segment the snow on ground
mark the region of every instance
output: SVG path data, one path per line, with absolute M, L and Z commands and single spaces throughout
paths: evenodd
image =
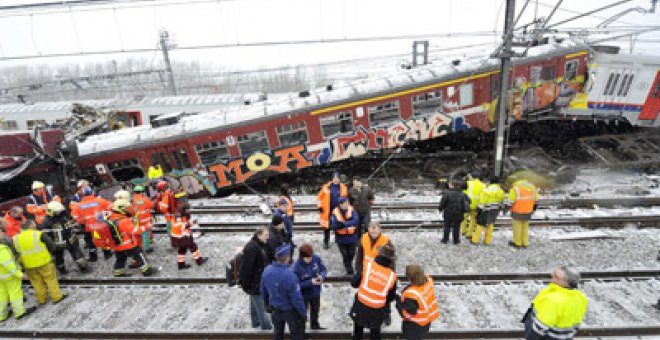
M 8 328 L 25 329 L 113 330 L 156 331 L 160 330 L 185 331 L 222 331 L 251 330 L 247 296 L 237 287 L 228 288 L 223 285 L 182 286 L 117 287 L 77 287 L 70 290 L 71 296 L 58 305 L 48 304 L 42 307 L 32 316 L 24 320 L 8 320 L 4 326 Z M 540 282 L 500 283 L 491 285 L 471 284 L 440 284 L 435 286 L 441 312 L 440 318 L 433 323 L 431 328 L 435 330 L 460 329 L 510 329 L 521 328 L 520 320 L 533 298 L 546 285 Z M 654 302 L 660 289 L 660 282 L 656 278 L 642 281 L 585 282 L 580 288 L 591 301 L 582 327 L 629 326 L 658 325 L 657 312 L 650 304 Z M 325 284 L 322 296 L 320 324 L 333 330 L 350 331 L 353 326 L 348 314 L 356 291 L 348 285 Z M 391 325 L 383 330 L 395 332 L 400 330 L 400 318 L 393 308 Z

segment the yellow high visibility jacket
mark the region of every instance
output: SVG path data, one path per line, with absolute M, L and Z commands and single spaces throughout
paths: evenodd
M 480 200 L 479 207 L 485 210 L 498 209 L 505 199 L 505 194 L 503 190 L 499 184 L 494 183 L 487 186 L 482 192 Z
M 532 327 L 534 332 L 540 335 L 546 335 L 554 339 L 565 339 L 573 337 L 582 321 L 587 309 L 588 301 L 585 295 L 580 290 L 564 288 L 551 282 L 548 287 L 544 288 L 536 297 L 533 301 Z
M 42 233 L 43 232 L 31 229 L 23 230 L 13 238 L 13 243 L 16 250 L 19 254 L 25 268 L 28 269 L 39 267 L 51 262 L 52 258 L 45 243 L 41 239 Z
M 161 166 L 156 167 L 152 166 L 150 166 L 148 170 L 148 179 L 153 179 L 163 177 L 164 174 Z
M 480 180 L 475 178 L 467 181 L 468 188 L 464 192 L 470 199 L 470 209 L 475 210 L 479 204 L 481 195 L 484 188 L 484 184 Z
M 23 274 L 15 260 L 12 252 L 10 248 L 6 245 L 0 242 L 0 280 L 4 280 L 13 277 L 18 278 L 22 278 Z

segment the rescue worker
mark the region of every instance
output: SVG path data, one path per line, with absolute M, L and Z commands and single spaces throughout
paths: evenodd
M 113 275 L 116 277 L 131 276 L 124 271 L 128 256 L 136 261 L 138 266 L 141 270 L 143 276 L 150 276 L 155 274 L 157 270 L 149 265 L 145 255 L 141 252 L 137 242 L 136 236 L 142 232 L 134 224 L 131 219 L 130 212 L 126 210 L 131 206 L 129 201 L 119 200 L 114 202 L 112 210 L 107 220 L 110 226 L 115 229 L 114 235 L 118 235 L 119 239 L 117 239 L 113 248 L 116 258 Z
M 55 200 L 61 202 L 60 196 L 54 196 L 45 186 L 43 182 L 37 181 L 32 182 L 32 194 L 28 198 L 26 205 L 26 209 L 29 219 L 33 217 L 38 225 L 42 223 L 46 216 L 47 204 L 51 201 Z
M 481 175 L 478 170 L 474 170 L 468 174 L 467 189 L 463 190 L 470 200 L 470 211 L 464 215 L 463 221 L 461 222 L 460 227 L 461 234 L 469 238 L 471 238 L 475 228 L 477 211 L 476 211 L 480 201 L 481 192 L 483 191 L 484 185 L 480 179 Z
M 319 323 L 320 295 L 321 297 L 322 284 L 327 277 L 327 269 L 319 255 L 314 254 L 313 246 L 306 243 L 301 246 L 299 250 L 299 258 L 294 264 L 292 269 L 298 278 L 303 297 L 305 304 L 310 310 L 310 328 L 313 330 L 321 330 L 326 328 L 321 327 Z
M 397 298 L 396 307 L 402 318 L 402 332 L 405 339 L 410 340 L 421 340 L 429 331 L 431 322 L 439 317 L 439 310 L 434 288 L 434 282 L 431 277 L 425 274 L 421 266 L 417 264 L 406 265 L 406 276 L 410 284 L 404 288 L 399 298 Z
M 83 197 L 79 203 L 72 208 L 74 208 L 71 212 L 72 218 L 80 225 L 84 225 L 85 229 L 84 238 L 86 246 L 88 250 L 89 262 L 95 262 L 98 260 L 96 247 L 93 242 L 92 230 L 90 228 L 91 225 L 99 222 L 99 217 L 103 217 L 105 213 L 110 211 L 113 203 L 101 197 L 95 197 L 93 190 L 89 187 L 85 187 L 82 191 Z M 110 258 L 112 254 L 110 250 L 104 248 L 103 252 L 106 259 Z
M 78 267 L 81 273 L 85 273 L 89 272 L 87 264 L 79 245 L 78 239 L 74 232 L 72 223 L 67 216 L 65 208 L 60 202 L 52 201 L 48 205 L 46 218 L 39 229 L 47 234 L 55 243 L 55 249 L 53 253 L 55 260 L 55 265 L 59 273 L 62 275 L 68 274 L 64 258 L 64 251 L 67 250 L 71 255 Z
M 470 209 L 470 201 L 466 194 L 460 190 L 456 181 L 450 180 L 448 183 L 448 189 L 443 192 L 439 205 L 439 211 L 443 213 L 444 228 L 441 243 L 448 244 L 450 232 L 453 234 L 453 243 L 459 245 L 460 241 L 459 229 L 462 224 L 461 221 L 465 222 L 466 216 Z
M 153 225 L 154 223 L 151 210 L 153 209 L 153 202 L 149 197 L 144 194 L 144 187 L 139 185 L 133 188 L 134 193 L 132 199 L 133 205 L 133 209 L 135 212 L 135 221 L 140 227 L 144 231 L 141 236 L 140 241 L 141 241 L 140 246 L 144 251 L 149 253 L 153 251 Z
M 513 232 L 513 240 L 508 243 L 515 247 L 528 247 L 528 231 L 529 221 L 533 213 L 536 209 L 536 201 L 539 197 L 536 187 L 527 180 L 523 179 L 515 182 L 509 192 L 507 204 L 510 208 L 512 218 Z
M 354 275 L 353 262 L 355 255 L 358 238 L 357 231 L 359 220 L 358 214 L 349 203 L 348 199 L 342 196 L 339 200 L 339 205 L 333 211 L 331 218 L 331 224 L 332 228 L 335 232 L 335 239 L 342 257 L 343 262 L 347 275 Z
M 148 169 L 147 175 L 149 180 L 152 185 L 163 179 L 164 175 L 163 169 L 162 168 L 159 162 L 154 162 Z
M 68 294 L 63 294 L 60 289 L 56 272 L 50 253 L 54 251 L 55 245 L 50 237 L 44 233 L 37 230 L 37 225 L 33 220 L 27 219 L 22 226 L 22 231 L 17 235 L 13 237 L 14 248 L 18 254 L 27 274 L 29 280 L 34 290 L 34 295 L 36 300 L 39 305 L 45 304 L 47 299 L 47 291 L 50 295 L 51 300 L 55 305 L 68 296 Z
M 7 223 L 5 231 L 7 237 L 11 238 L 21 232 L 21 225 L 26 221 L 26 217 L 23 214 L 23 209 L 19 206 L 12 206 L 9 211 L 5 214 L 4 219 Z
M 175 213 L 175 218 L 172 227 L 172 236 L 175 240 L 175 245 L 178 247 L 177 262 L 179 270 L 190 268 L 190 265 L 186 263 L 186 254 L 189 249 L 193 259 L 199 266 L 208 261 L 208 258 L 202 256 L 197 245 L 194 241 L 191 229 L 190 217 L 190 213 L 189 211 L 190 207 L 187 203 L 182 206 L 181 212 Z
M 364 184 L 359 176 L 353 176 L 353 185 L 349 191 L 349 195 L 350 201 L 358 213 L 359 217 L 358 238 L 367 231 L 371 217 L 371 206 L 373 205 L 375 197 L 372 189 L 368 185 Z
M 396 299 L 396 287 L 397 275 L 391 268 L 396 256 L 394 247 L 390 245 L 386 245 L 380 248 L 378 256 L 372 261 L 367 262 L 364 266 L 362 272 L 358 272 L 351 280 L 351 286 L 358 289 L 352 306 L 349 315 L 354 320 L 353 340 L 363 339 L 364 328 L 370 328 L 370 339 L 375 340 L 381 339 L 381 327 L 386 316 L 389 315 L 389 304 Z
M 0 322 L 7 320 L 12 312 L 16 320 L 30 314 L 36 310 L 36 305 L 25 309 L 23 292 L 21 284 L 23 273 L 14 256 L 13 252 L 7 244 L 0 242 Z M 6 236 L 2 230 L 0 230 L 0 239 L 4 239 Z
M 156 213 L 160 213 L 163 214 L 166 221 L 166 228 L 168 236 L 170 236 L 170 243 L 172 247 L 175 247 L 173 238 L 171 238 L 171 231 L 172 223 L 174 219 L 174 214 L 176 210 L 176 202 L 175 195 L 169 187 L 168 181 L 161 180 L 156 184 L 156 188 L 158 192 L 155 200 L 156 208 Z
M 238 270 L 238 282 L 241 287 L 249 296 L 251 324 L 253 328 L 259 327 L 263 330 L 268 330 L 272 329 L 272 325 L 266 313 L 266 308 L 260 290 L 263 270 L 269 265 L 269 252 L 267 242 L 269 238 L 269 232 L 268 228 L 263 227 L 255 231 L 251 239 L 244 248 L 240 266 Z
M 482 192 L 479 205 L 477 209 L 477 225 L 471 240 L 472 244 L 479 244 L 483 228 L 486 227 L 486 231 L 485 235 L 484 244 L 489 246 L 492 242 L 492 237 L 494 229 L 494 225 L 501 210 L 505 198 L 505 194 L 499 183 L 499 177 L 493 175 L 489 180 L 489 184 Z
M 275 215 L 272 217 L 271 224 L 269 230 L 269 237 L 267 241 L 268 251 L 268 263 L 276 260 L 275 254 L 277 248 L 285 244 L 291 244 L 291 240 L 289 238 L 285 228 L 284 220 L 283 216 L 279 215 Z
M 88 188 L 92 189 L 91 188 L 89 181 L 82 179 L 77 182 L 77 187 L 76 191 L 71 197 L 69 205 L 70 210 L 73 210 L 73 205 L 74 205 L 80 202 L 84 196 L 83 193 L 84 188 L 90 187 Z M 93 195 L 96 196 L 96 193 L 92 190 Z
M 583 293 L 577 290 L 581 274 L 563 265 L 554 269 L 551 274 L 551 280 L 548 286 L 542 290 L 534 299 L 530 307 L 523 318 L 525 339 L 532 340 L 573 339 L 579 327 L 582 322 L 588 306 L 588 300 Z
M 282 183 L 280 190 L 280 195 L 277 200 L 276 208 L 280 209 L 285 212 L 288 216 L 291 222 L 294 222 L 294 206 L 293 201 L 289 193 L 289 183 Z
M 393 245 L 389 237 L 388 237 L 382 233 L 379 221 L 375 220 L 370 221 L 368 231 L 362 236 L 358 245 L 356 258 L 355 261 L 355 268 L 356 272 L 361 272 L 364 264 L 369 261 L 373 260 L 378 254 L 379 248 L 387 244 Z M 393 271 L 396 268 L 394 262 L 392 265 Z
M 348 191 L 347 186 L 340 181 L 340 174 L 337 172 L 333 172 L 332 179 L 331 181 L 323 185 L 317 196 L 317 205 L 320 215 L 320 225 L 324 232 L 324 240 L 323 238 L 324 249 L 329 249 L 330 231 L 330 216 L 334 210 L 339 204 L 339 198 L 341 197 L 348 198 Z
M 288 325 L 292 340 L 300 340 L 304 339 L 304 334 L 307 312 L 305 304 L 301 293 L 301 289 L 296 276 L 290 269 L 288 265 L 291 259 L 292 247 L 288 244 L 284 244 L 277 248 L 275 253 L 276 261 L 267 267 L 263 272 L 260 291 L 268 311 L 270 312 L 273 325 L 273 340 L 284 340 L 284 330 L 285 324 Z
M 296 247 L 293 244 L 293 224 L 291 219 L 287 212 L 288 208 L 289 201 L 285 199 L 281 199 L 277 203 L 272 216 L 278 215 L 282 217 L 283 222 L 285 226 L 285 229 L 287 236 L 291 241 L 293 246 Z

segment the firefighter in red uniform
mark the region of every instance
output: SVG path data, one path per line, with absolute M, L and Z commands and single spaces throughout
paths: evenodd
M 421 266 L 416 264 L 406 265 L 406 276 L 410 284 L 403 289 L 401 296 L 397 300 L 396 306 L 402 318 L 402 332 L 406 340 L 421 340 L 429 331 L 431 322 L 439 317 L 439 310 L 437 301 L 434 290 L 434 281 L 428 276 L 424 272 Z
M 33 216 L 38 226 L 42 223 L 46 216 L 48 203 L 53 200 L 61 202 L 60 196 L 55 196 L 45 187 L 44 183 L 35 180 L 32 184 L 32 195 L 29 196 L 26 206 L 26 211 L 29 215 Z
M 91 187 L 85 187 L 82 191 L 83 196 L 81 200 L 78 204 L 73 206 L 73 210 L 71 211 L 71 215 L 78 225 L 84 225 L 85 227 L 84 239 L 89 253 L 89 262 L 97 262 L 97 250 L 93 242 L 93 236 L 90 227 L 91 224 L 98 222 L 105 212 L 109 211 L 112 207 L 112 202 L 100 197 L 95 197 Z M 111 250 L 104 249 L 104 255 L 106 259 L 112 256 Z
M 202 256 L 197 245 L 194 241 L 191 229 L 189 208 L 190 208 L 188 204 L 183 204 L 179 212 L 175 213 L 175 217 L 171 229 L 172 234 L 171 236 L 174 241 L 174 243 L 178 248 L 177 261 L 178 269 L 185 269 L 190 268 L 190 265 L 186 263 L 186 254 L 189 249 L 192 254 L 193 259 L 199 266 L 206 262 L 208 258 Z
M 170 236 L 171 242 L 171 247 L 176 247 L 172 238 L 171 237 L 171 229 L 174 218 L 174 214 L 176 210 L 176 200 L 174 194 L 170 189 L 167 181 L 162 180 L 157 183 L 156 187 L 158 191 L 156 198 L 156 212 L 163 214 L 166 221 L 167 234 Z
M 135 212 L 135 220 L 142 230 L 144 230 L 140 238 L 140 247 L 146 252 L 153 252 L 153 219 L 151 211 L 153 208 L 153 202 L 149 197 L 144 194 L 144 187 L 138 185 L 133 188 L 134 193 L 132 199 L 133 205 L 133 209 Z
M 138 246 L 137 237 L 141 232 L 140 228 L 135 226 L 131 219 L 130 212 L 126 210 L 130 207 L 130 202 L 124 200 L 120 200 L 115 202 L 111 212 L 107 219 L 110 228 L 114 228 L 112 234 L 116 237 L 113 248 L 116 258 L 113 275 L 116 277 L 129 276 L 125 271 L 127 259 L 129 257 L 136 261 L 139 268 L 144 276 L 151 276 L 158 271 L 149 265 L 145 256 Z

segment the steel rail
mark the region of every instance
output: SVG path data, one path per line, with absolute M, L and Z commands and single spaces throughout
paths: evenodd
M 0 329 L 0 336 L 7 338 L 90 339 L 272 339 L 271 331 L 266 332 L 244 331 L 173 331 L 168 330 L 156 331 L 141 331 L 83 330 L 79 331 L 56 329 Z M 447 330 L 433 330 L 424 338 L 429 339 L 472 339 L 476 338 L 489 339 L 502 339 L 523 338 L 523 329 L 449 329 Z M 581 328 L 575 338 L 592 337 L 652 336 L 660 334 L 660 325 L 652 326 L 610 327 L 597 327 Z M 307 331 L 305 337 L 309 339 L 351 339 L 351 331 Z M 382 332 L 382 339 L 401 339 L 401 332 Z
M 60 285 L 69 286 L 110 286 L 131 285 L 140 286 L 163 285 L 220 285 L 228 283 L 225 277 L 146 277 L 136 276 L 134 277 L 99 277 L 95 278 L 85 277 L 61 277 L 59 281 Z M 489 283 L 539 281 L 549 281 L 550 277 L 547 272 L 522 272 L 520 273 L 458 273 L 454 274 L 430 275 L 437 284 L 449 283 L 454 284 L 464 284 L 478 282 L 485 284 Z M 644 270 L 606 271 L 595 271 L 581 272 L 582 281 L 596 280 L 609 281 L 634 280 L 660 278 L 660 269 L 646 269 Z M 324 281 L 328 283 L 350 283 L 351 276 L 339 276 L 337 277 L 329 277 Z M 404 281 L 405 275 L 399 274 L 400 281 Z
M 627 227 L 631 224 L 637 224 L 638 227 L 657 227 L 660 223 L 660 215 L 648 215 L 646 216 L 625 216 L 603 217 L 579 218 L 561 218 L 549 220 L 531 219 L 529 225 L 531 227 L 551 227 L 577 225 L 585 228 L 596 229 L 605 227 L 612 228 L 618 228 Z M 202 221 L 198 223 L 200 227 L 193 229 L 197 231 L 212 233 L 235 233 L 250 232 L 254 231 L 257 227 L 268 225 L 269 221 L 262 221 L 213 222 Z M 440 220 L 403 220 L 401 221 L 381 221 L 381 228 L 387 230 L 424 229 L 437 229 L 444 226 L 444 222 Z M 319 222 L 302 221 L 294 223 L 295 232 L 314 231 L 320 231 Z M 496 221 L 495 226 L 499 228 L 511 226 L 511 221 L 509 218 L 501 218 Z M 155 233 L 163 233 L 165 225 L 164 223 L 156 223 Z
M 563 208 L 593 208 L 594 206 L 605 207 L 644 207 L 660 205 L 660 197 L 633 197 L 627 198 L 560 198 L 542 199 L 538 201 L 539 207 L 544 208 L 550 207 Z M 197 214 L 239 213 L 253 210 L 260 211 L 259 207 L 255 205 L 221 205 L 216 204 L 207 206 L 193 205 L 191 212 Z M 439 202 L 386 202 L 371 206 L 373 210 L 383 209 L 390 210 L 418 210 L 437 209 Z M 306 212 L 317 211 L 317 207 L 312 204 L 300 204 L 295 206 L 296 212 Z

